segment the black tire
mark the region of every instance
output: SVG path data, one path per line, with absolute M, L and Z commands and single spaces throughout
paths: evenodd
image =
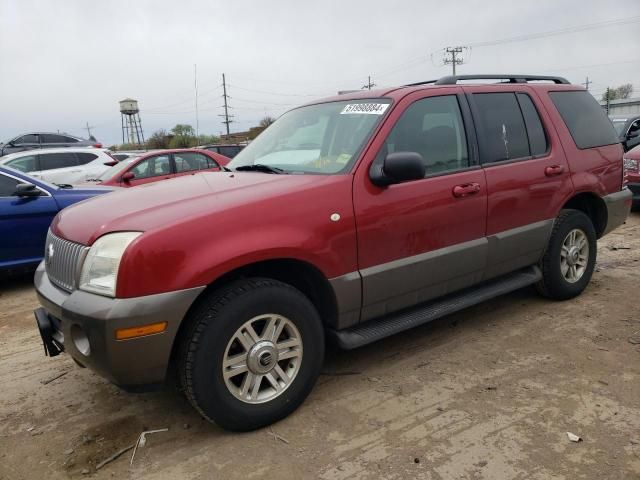
M 324 332 L 319 314 L 307 297 L 290 285 L 272 279 L 252 278 L 237 281 L 206 296 L 190 315 L 191 328 L 184 339 L 179 367 L 180 382 L 189 401 L 205 418 L 228 430 L 237 431 L 250 431 L 273 423 L 292 413 L 305 399 L 312 389 L 320 373 L 324 355 Z M 227 387 L 222 372 L 223 359 L 228 345 L 233 336 L 248 320 L 264 314 L 275 314 L 284 316 L 292 322 L 299 332 L 302 343 L 302 356 L 297 373 L 287 388 L 280 395 L 265 403 L 251 404 L 236 398 Z
M 542 279 L 536 285 L 538 292 L 543 296 L 558 300 L 564 300 L 576 297 L 586 288 L 592 276 L 597 256 L 597 238 L 593 224 L 589 217 L 580 211 L 571 209 L 563 210 L 556 219 L 552 231 L 547 249 L 540 263 L 540 267 L 542 271 Z M 572 283 L 565 278 L 561 270 L 561 251 L 563 243 L 568 234 L 576 229 L 581 231 L 585 234 L 588 244 L 589 252 L 586 267 L 583 274 L 578 280 Z

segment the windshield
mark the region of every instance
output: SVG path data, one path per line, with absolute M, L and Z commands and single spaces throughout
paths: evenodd
M 99 176 L 97 178 L 98 181 L 104 181 L 109 179 L 126 169 L 133 161 L 137 159 L 137 157 L 131 157 L 121 161 L 116 165 L 108 169 Z
M 280 169 L 286 173 L 304 173 L 333 174 L 345 172 L 351 167 L 364 143 L 377 125 L 390 104 L 389 99 L 367 99 L 363 100 L 333 102 L 302 107 L 291 111 L 281 117 L 238 154 L 227 166 L 232 169 L 254 165 L 264 165 Z
M 614 127 L 618 135 L 622 135 L 625 131 L 625 127 L 627 123 L 627 119 L 611 119 Z

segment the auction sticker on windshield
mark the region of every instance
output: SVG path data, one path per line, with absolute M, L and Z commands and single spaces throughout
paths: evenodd
M 389 104 L 385 103 L 360 103 L 358 104 L 349 104 L 344 107 L 340 114 L 365 114 L 382 115 L 386 110 Z

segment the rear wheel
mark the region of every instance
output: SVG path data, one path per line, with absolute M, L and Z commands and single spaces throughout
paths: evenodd
M 562 300 L 572 298 L 578 295 L 585 289 L 591 278 L 595 266 L 597 250 L 597 240 L 595 230 L 589 217 L 577 210 L 563 210 L 555 221 L 548 247 L 540 264 L 543 276 L 542 280 L 537 284 L 538 291 L 546 297 Z
M 180 368 L 181 383 L 189 401 L 204 417 L 229 430 L 250 430 L 270 424 L 288 415 L 302 403 L 311 390 L 320 372 L 324 354 L 324 334 L 318 313 L 307 297 L 291 286 L 274 280 L 257 278 L 240 281 L 213 293 L 200 304 L 190 319 L 192 327 L 184 342 Z

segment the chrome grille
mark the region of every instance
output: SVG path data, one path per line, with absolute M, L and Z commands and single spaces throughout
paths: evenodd
M 79 273 L 80 264 L 89 248 L 83 245 L 68 241 L 53 235 L 50 230 L 47 235 L 44 254 L 45 268 L 50 281 L 55 285 L 70 292 L 76 288 L 76 278 Z

